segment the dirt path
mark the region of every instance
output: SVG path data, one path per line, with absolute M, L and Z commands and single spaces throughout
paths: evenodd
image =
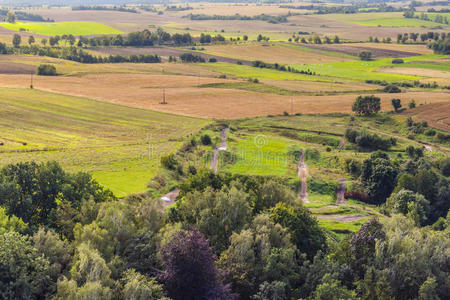
M 214 149 L 213 154 L 211 161 L 210 169 L 213 170 L 214 173 L 217 173 L 218 169 L 218 157 L 219 151 L 223 150 L 227 150 L 227 144 L 226 139 L 227 141 L 227 136 L 229 128 L 226 128 L 222 130 L 220 134 L 221 139 L 221 143 Z
M 164 208 L 170 205 L 175 203 L 175 200 L 178 195 L 179 195 L 180 191 L 178 188 L 177 188 L 172 191 L 168 193 L 162 197 L 160 199 L 162 203 Z
M 337 193 L 337 204 L 345 204 L 347 203 L 345 199 L 346 183 L 346 179 L 344 178 L 342 178 L 339 180 L 340 182 Z
M 352 222 L 360 220 L 369 217 L 365 215 L 318 215 L 317 218 L 321 220 L 325 220 L 343 222 Z
M 341 150 L 344 150 L 346 143 L 345 139 L 341 138 L 343 139 L 340 139 L 338 148 Z
M 304 161 L 305 159 L 305 149 L 302 149 L 302 151 L 297 167 L 297 174 L 298 176 L 301 180 L 301 185 L 300 190 L 298 195 L 301 200 L 305 203 L 309 203 L 310 202 L 308 198 L 307 187 L 307 167 Z

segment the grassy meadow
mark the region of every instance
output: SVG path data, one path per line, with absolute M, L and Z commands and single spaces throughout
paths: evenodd
M 73 97 L 33 90 L 1 88 L 0 103 L 2 107 L 0 124 L 1 132 L 0 140 L 3 144 L 0 148 L 0 165 L 21 161 L 34 160 L 57 160 L 70 171 L 83 171 L 91 173 L 100 183 L 109 188 L 119 197 L 130 193 L 145 191 L 148 180 L 157 172 L 160 155 L 175 151 L 187 135 L 206 125 L 209 121 L 131 108 L 83 98 Z
M 7 23 L 0 23 L 3 28 L 16 31 L 24 31 L 35 34 L 42 35 L 50 36 L 63 35 L 67 35 L 71 34 L 75 36 L 84 35 L 98 35 L 119 34 L 123 34 L 123 32 L 104 24 L 96 22 L 48 22 L 44 23 L 40 22 L 18 22 L 13 24 Z

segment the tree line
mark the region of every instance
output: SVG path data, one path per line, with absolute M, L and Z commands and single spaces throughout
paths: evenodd
M 83 49 L 72 46 L 59 48 L 53 47 L 33 45 L 25 46 L 20 46 L 20 42 L 16 42 L 14 47 L 8 47 L 5 43 L 0 43 L 0 54 L 27 54 L 41 56 L 45 56 L 57 58 L 74 61 L 82 63 L 127 63 L 125 62 L 134 63 L 157 63 L 161 62 L 161 58 L 157 55 L 149 54 L 145 54 L 124 56 L 120 55 L 98 56 L 91 54 Z M 18 34 L 17 37 L 21 38 Z
M 233 20 L 248 21 L 252 20 L 263 21 L 274 24 L 287 22 L 287 18 L 294 15 L 290 13 L 285 15 L 275 15 L 275 16 L 263 14 L 252 16 L 247 16 L 237 13 L 233 15 L 216 15 L 194 14 L 189 14 L 185 17 L 191 20 Z
M 76 11 L 84 11 L 88 10 L 101 11 L 115 11 L 133 13 L 140 13 L 136 10 L 138 9 L 131 8 L 124 6 L 100 6 L 94 5 L 96 6 L 83 5 L 79 5 L 81 6 L 73 6 L 72 5 L 71 10 Z

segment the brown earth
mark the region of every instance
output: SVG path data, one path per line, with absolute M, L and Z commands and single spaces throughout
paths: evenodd
M 19 63 L 5 62 L 0 62 L 0 74 L 32 74 L 35 72 L 36 68 L 31 65 L 23 64 Z
M 294 113 L 310 113 L 351 112 L 351 106 L 358 94 L 350 94 L 319 96 L 307 95 L 285 96 L 273 94 L 266 94 L 232 89 L 210 88 L 200 88 L 196 86 L 208 83 L 231 82 L 231 80 L 203 77 L 168 75 L 138 74 L 92 74 L 84 76 L 68 76 L 46 77 L 36 76 L 34 84 L 35 88 L 69 95 L 80 96 L 135 107 L 197 117 L 225 119 L 260 116 L 271 114 L 281 114 L 285 111 L 291 111 L 291 100 Z M 450 102 L 450 92 L 407 92 L 398 94 L 375 93 L 381 98 L 381 105 L 383 110 L 392 110 L 391 99 L 395 97 L 401 99 L 404 104 L 414 99 L 418 105 L 425 103 Z M 0 86 L 28 88 L 29 84 L 29 75 L 0 75 Z M 162 88 L 165 88 L 165 93 L 168 104 L 164 105 L 159 104 L 162 98 Z M 449 116 L 448 109 L 443 113 Z
M 444 102 L 442 103 L 435 103 L 423 105 L 417 107 L 413 109 L 409 109 L 402 113 L 405 115 L 412 116 L 416 120 L 422 121 L 426 121 L 430 126 L 438 128 L 443 130 L 450 131 L 450 102 Z
M 344 44 L 303 44 L 301 45 L 310 48 L 322 50 L 339 52 L 347 54 L 354 56 L 358 56 L 361 51 L 369 51 L 372 53 L 372 57 L 379 58 L 393 58 L 402 57 L 417 56 L 422 54 L 420 53 L 412 52 L 396 50 L 378 48 L 361 46 L 348 46 Z
M 190 53 L 194 55 L 199 55 L 207 61 L 212 58 L 214 58 L 219 62 L 224 62 L 229 63 L 236 64 L 238 60 L 232 58 L 209 54 L 194 51 L 186 49 L 170 47 L 145 47 L 141 48 L 131 47 L 111 47 L 105 48 L 93 48 L 92 50 L 99 53 L 106 55 L 122 55 L 127 56 L 131 55 L 148 54 L 155 54 L 160 56 L 164 62 L 169 60 L 169 56 L 175 56 L 179 61 L 179 56 L 185 53 Z M 244 64 L 251 65 L 251 61 L 239 60 Z

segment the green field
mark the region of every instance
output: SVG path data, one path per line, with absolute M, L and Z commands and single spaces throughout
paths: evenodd
M 79 35 L 97 35 L 118 34 L 122 34 L 123 32 L 111 27 L 101 23 L 95 22 L 50 22 L 46 23 L 36 22 L 29 22 L 25 23 L 19 22 L 14 24 L 6 23 L 0 23 L 0 26 L 10 30 L 21 31 L 19 30 L 24 29 L 28 32 L 36 34 L 49 36 L 64 35 L 64 34 L 69 35 L 70 34 L 78 36 Z
M 131 108 L 82 98 L 66 96 L 34 90 L 1 88 L 0 104 L 2 108 L 0 112 L 0 140 L 3 144 L 0 148 L 0 165 L 33 160 L 39 161 L 56 160 L 68 171 L 85 171 L 91 173 L 100 183 L 109 188 L 118 196 L 146 190 L 146 183 L 157 173 L 160 155 L 175 151 L 187 135 L 206 125 L 210 121 Z
M 368 13 L 348 14 L 330 14 L 322 16 L 321 17 L 332 20 L 336 20 L 344 22 L 349 23 L 368 26 L 395 27 L 425 27 L 430 28 L 438 26 L 445 26 L 445 24 L 442 24 L 431 21 L 427 21 L 414 18 L 404 18 L 402 12 L 385 12 L 381 13 L 373 12 Z M 428 17 L 433 17 L 431 13 Z
M 402 65 L 393 65 L 391 58 L 386 58 L 384 59 L 380 59 L 369 61 L 352 61 L 304 65 L 292 65 L 296 68 L 307 68 L 313 71 L 320 75 L 326 76 L 343 78 L 357 80 L 357 81 L 370 80 L 383 80 L 393 82 L 393 81 L 416 80 L 420 79 L 420 76 L 384 73 L 378 72 L 379 68 L 387 66 L 404 66 Z M 411 63 L 442 58 L 446 56 L 440 55 L 420 55 L 422 56 L 407 57 L 403 59 L 405 63 Z M 441 65 L 439 68 L 443 68 Z
M 328 82 L 333 80 L 316 76 L 295 73 L 264 68 L 257 68 L 249 66 L 226 63 L 217 63 L 213 64 L 204 64 L 205 67 L 213 70 L 219 72 L 239 77 L 246 78 L 255 78 L 263 80 L 291 80 L 314 81 L 324 81 Z M 305 70 L 305 67 L 301 68 Z
M 422 64 L 422 66 L 415 66 L 446 71 L 449 68 L 447 63 L 434 64 L 431 62 L 424 63 L 424 61 L 437 60 L 446 56 L 441 55 L 423 55 L 403 58 L 405 64 L 401 65 L 393 65 L 391 58 L 380 59 L 369 61 L 351 61 L 337 62 L 318 64 L 296 64 L 291 66 L 298 70 L 310 70 L 316 73 L 316 75 L 307 75 L 264 68 L 257 68 L 249 66 L 226 63 L 203 64 L 204 67 L 219 72 L 242 78 L 256 78 L 260 80 L 291 80 L 314 81 L 333 82 L 337 81 L 341 78 L 357 81 L 374 80 L 384 80 L 390 82 L 409 81 L 422 79 L 421 76 L 385 73 L 385 69 L 380 73 L 378 69 L 388 66 L 402 67 L 403 66 L 414 67 L 414 64 Z

